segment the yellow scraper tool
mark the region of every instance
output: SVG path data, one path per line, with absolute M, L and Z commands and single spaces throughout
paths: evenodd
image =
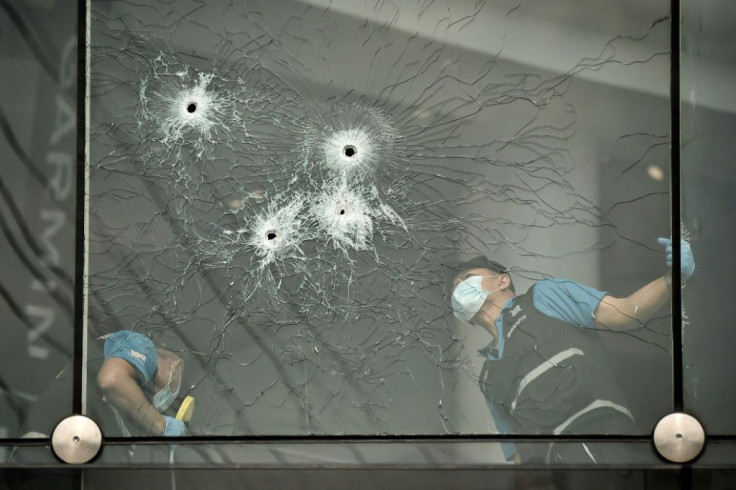
M 195 405 L 195 399 L 191 396 L 186 396 L 184 400 L 183 400 L 175 418 L 182 421 L 186 422 L 190 422 L 192 418 Z

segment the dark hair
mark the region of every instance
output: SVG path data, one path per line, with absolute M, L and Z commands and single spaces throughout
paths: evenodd
M 511 291 L 515 293 L 515 287 L 511 278 L 509 268 L 484 256 L 479 255 L 465 261 L 460 261 L 446 265 L 450 270 L 447 276 L 446 289 L 446 297 L 449 302 L 454 288 L 454 281 L 462 272 L 471 269 L 482 268 L 504 274 L 509 274 L 510 283 L 509 287 Z

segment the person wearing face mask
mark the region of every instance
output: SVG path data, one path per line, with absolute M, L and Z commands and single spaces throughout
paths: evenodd
M 122 330 L 104 337 L 104 361 L 97 375 L 97 383 L 109 403 L 131 419 L 139 426 L 152 435 L 161 435 L 169 437 L 183 436 L 188 431 L 184 422 L 189 420 L 194 406 L 194 399 L 187 396 L 176 417 L 162 414 L 170 408 L 178 395 L 181 387 L 183 364 L 182 359 L 174 353 L 160 347 L 156 348 L 151 340 L 143 334 L 126 330 Z
M 485 360 L 478 382 L 500 433 L 557 435 L 564 434 L 636 434 L 640 432 L 610 368 L 600 331 L 622 331 L 642 327 L 670 298 L 672 286 L 671 272 L 648 283 L 627 297 L 617 298 L 607 293 L 569 280 L 547 279 L 537 282 L 524 294 L 517 295 L 508 267 L 483 257 L 477 257 L 453 267 L 449 276 L 448 293 L 454 315 L 459 319 L 481 327 L 490 334 L 492 341 L 479 352 Z M 568 461 L 583 458 L 599 463 L 615 462 L 615 454 L 598 453 L 584 444 L 550 445 L 541 454 L 530 451 L 520 454 L 512 444 L 502 444 L 506 457 L 515 461 L 548 463 L 555 459 Z M 684 281 L 693 274 L 695 266 L 690 244 L 681 241 L 681 273 Z M 665 248 L 667 266 L 672 266 L 672 241 L 661 237 L 658 242 Z

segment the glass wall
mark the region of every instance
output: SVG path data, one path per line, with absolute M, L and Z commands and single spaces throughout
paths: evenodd
M 5 64 L 0 119 L 5 166 L 0 167 L 3 341 L 0 365 L 0 479 L 15 489 L 65 482 L 70 488 L 155 481 L 176 488 L 238 479 L 265 487 L 286 481 L 303 486 L 385 486 L 384 479 L 424 488 L 450 485 L 549 488 L 620 488 L 728 488 L 733 450 L 731 438 L 728 333 L 730 261 L 726 245 L 733 227 L 719 219 L 729 209 L 728 146 L 733 120 L 728 91 L 734 64 L 728 52 L 733 7 L 682 3 L 682 60 L 672 55 L 672 3 L 664 1 L 428 2 L 224 1 L 91 1 L 85 6 L 52 0 L 0 1 L 0 48 Z M 666 464 L 651 445 L 653 427 L 665 415 L 681 408 L 701 419 L 709 442 L 693 465 Z M 79 411 L 100 424 L 104 448 L 87 470 L 61 470 L 49 437 L 61 419 Z M 672 302 L 668 259 L 672 199 L 680 199 L 682 245 L 673 249 L 686 278 L 681 301 Z M 76 17 L 87 15 L 89 43 L 78 62 Z M 671 149 L 672 110 L 680 108 L 681 152 Z M 111 474 L 121 462 L 147 466 L 147 472 Z M 671 102 L 670 84 L 680 88 L 682 105 Z M 672 308 L 682 308 L 682 327 L 672 324 Z M 88 75 L 88 83 L 78 92 L 77 79 Z
M 736 77 L 736 59 L 730 47 L 734 38 L 732 26 L 736 11 L 733 4 L 725 1 L 702 3 L 687 1 L 683 4 L 682 61 L 682 153 L 681 192 L 683 231 L 690 239 L 698 260 L 698 271 L 683 287 L 683 319 L 684 387 L 686 408 L 701 419 L 709 434 L 733 434 L 735 426 L 730 410 L 736 403 L 736 391 L 728 381 L 736 374 L 736 366 L 731 358 L 730 343 L 722 340 L 730 337 L 730 320 L 734 312 L 731 283 L 736 264 L 726 248 L 736 233 L 732 220 L 734 171 L 730 144 L 736 129 L 736 110 L 732 90 Z
M 2 260 L 0 279 L 0 337 L 0 439 L 48 436 L 58 421 L 72 412 L 71 371 L 74 317 L 77 130 L 77 55 L 76 2 L 9 1 L 0 3 L 0 85 L 3 96 L 0 100 L 0 253 Z M 56 394 L 54 403 L 45 404 L 41 401 L 50 386 L 68 380 L 67 388 Z M 8 455 L 0 448 L 0 460 Z
M 144 390 L 129 406 L 113 402 L 126 424 L 100 406 L 105 435 L 162 435 L 165 414 L 173 418 L 186 395 L 197 400 L 188 435 L 370 435 L 535 433 L 649 434 L 658 419 L 672 410 L 670 319 L 664 283 L 665 255 L 656 238 L 669 236 L 669 3 L 553 2 L 444 2 L 440 3 L 220 2 L 91 2 L 89 312 L 89 406 L 117 399 L 102 349 L 136 350 L 133 375 Z M 184 366 L 177 403 L 154 412 L 148 404 L 168 381 L 143 363 L 168 351 Z M 657 301 L 627 303 L 629 295 L 655 280 Z M 123 329 L 139 336 L 108 336 Z

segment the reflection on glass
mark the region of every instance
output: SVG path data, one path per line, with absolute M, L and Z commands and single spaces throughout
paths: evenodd
M 734 32 L 731 27 L 736 19 L 733 3 L 721 0 L 705 4 L 688 0 L 682 2 L 681 83 L 681 197 L 683 234 L 691 240 L 699 260 L 696 274 L 682 286 L 683 315 L 683 377 L 685 410 L 700 420 L 709 435 L 723 434 L 732 435 L 736 429 L 736 421 L 728 407 L 736 406 L 736 387 L 728 381 L 736 376 L 736 369 L 731 342 L 734 307 L 732 287 L 736 258 L 722 246 L 731 243 L 736 235 L 732 219 L 734 187 L 736 172 L 733 162 L 733 135 L 736 130 L 736 105 L 730 94 L 736 80 L 736 58 L 733 50 Z
M 73 351 L 75 240 L 77 90 L 76 2 L 0 2 L 0 93 L 4 94 L 0 101 L 0 256 L 2 260 L 0 281 L 0 438 L 45 437 L 59 420 L 72 411 L 71 393 L 49 406 L 43 406 L 42 397 L 61 369 L 71 361 Z M 0 462 L 6 458 L 6 451 L 0 449 Z
M 541 279 L 564 276 L 569 282 L 540 281 L 535 290 L 556 284 L 555 295 L 579 288 L 583 303 L 571 322 L 600 328 L 630 321 L 637 329 L 603 336 L 591 328 L 571 327 L 581 339 L 596 335 L 595 354 L 577 355 L 594 370 L 576 375 L 590 378 L 576 392 L 592 397 L 585 405 L 559 400 L 566 408 L 544 423 L 516 426 L 517 431 L 554 433 L 570 416 L 601 399 L 618 419 L 610 425 L 575 426 L 575 431 L 646 433 L 670 407 L 669 317 L 661 305 L 666 287 L 659 278 L 655 304 L 617 304 L 667 269 L 656 237 L 668 235 L 668 2 L 618 4 L 595 2 L 597 21 L 568 0 L 532 5 L 509 1 L 487 2 L 322 3 L 318 2 L 162 2 L 146 7 L 133 2 L 92 2 L 89 348 L 105 351 L 103 336 L 122 331 L 140 334 L 151 353 L 161 348 L 183 359 L 182 384 L 171 407 L 155 409 L 167 379 L 151 356 L 132 346 L 152 367 L 138 368 L 136 358 L 109 356 L 104 365 L 118 364 L 130 389 L 121 397 L 92 366 L 87 385 L 121 415 L 104 434 L 162 434 L 164 416 L 175 420 L 186 395 L 197 401 L 187 433 L 196 435 L 490 433 L 511 430 L 491 418 L 477 380 L 488 373 L 476 351 L 489 343 L 488 332 L 454 319 L 447 295 L 448 266 L 477 255 L 512 264 L 509 277 L 522 292 Z M 530 370 L 514 379 L 520 412 L 538 391 L 531 380 L 519 391 L 519 383 Z M 598 324 L 576 318 L 599 310 Z M 581 348 L 554 338 L 561 350 Z M 651 166 L 659 166 L 661 178 L 652 177 Z M 645 365 L 652 377 L 637 376 Z M 543 399 L 558 401 L 553 389 Z M 587 393 L 609 385 L 607 393 Z

